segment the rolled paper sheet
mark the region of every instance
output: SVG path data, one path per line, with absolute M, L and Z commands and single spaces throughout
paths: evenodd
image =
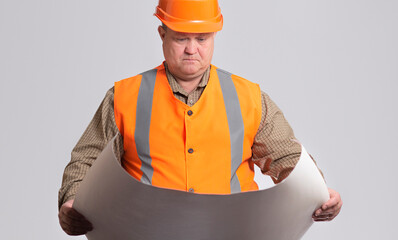
M 87 218 L 94 225 L 94 230 L 85 234 L 89 240 L 107 240 L 112 239 L 125 240 L 129 239 L 136 240 L 216 240 L 243 240 L 259 239 L 282 240 L 293 240 L 300 239 L 313 223 L 312 216 L 313 212 L 329 199 L 328 189 L 316 165 L 303 147 L 300 159 L 293 171 L 284 181 L 270 188 L 262 190 L 224 195 L 206 194 L 198 194 L 156 187 L 139 182 L 127 173 L 116 159 L 112 149 L 114 138 L 107 145 L 88 172 L 81 184 L 75 199 L 73 207 Z

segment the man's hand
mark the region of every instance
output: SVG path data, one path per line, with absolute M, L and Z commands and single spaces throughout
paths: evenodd
M 93 229 L 92 224 L 81 214 L 74 209 L 72 207 L 74 200 L 75 199 L 73 199 L 64 203 L 61 207 L 58 215 L 60 224 L 63 230 L 69 235 L 81 235 L 85 234 Z
M 313 216 L 313 220 L 316 221 L 330 221 L 334 219 L 339 213 L 342 206 L 342 201 L 339 193 L 334 190 L 330 188 L 327 190 L 329 191 L 330 199 L 314 212 Z

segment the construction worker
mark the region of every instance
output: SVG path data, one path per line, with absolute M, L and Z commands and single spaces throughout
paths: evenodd
M 114 152 L 126 171 L 142 183 L 196 193 L 213 193 L 222 194 L 258 190 L 254 177 L 253 164 L 257 165 L 277 183 L 287 177 L 299 159 L 301 148 L 300 144 L 296 141 L 292 130 L 279 109 L 265 93 L 261 91 L 258 85 L 219 68 L 211 64 L 216 33 L 222 29 L 223 19 L 217 0 L 160 0 L 155 15 L 163 24 L 157 28 L 162 41 L 165 61 L 157 67 L 130 78 L 115 83 L 114 87 L 109 90 L 91 122 L 72 152 L 72 159 L 65 169 L 62 186 L 59 192 L 59 217 L 60 225 L 67 234 L 74 235 L 84 234 L 93 229 L 92 224 L 72 207 L 74 197 L 81 181 L 90 167 L 107 143 L 115 136 Z M 313 214 L 314 221 L 330 221 L 339 213 L 342 203 L 340 196 L 336 191 L 329 189 L 330 199 Z

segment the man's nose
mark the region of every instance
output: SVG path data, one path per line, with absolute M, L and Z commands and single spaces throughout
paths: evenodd
M 192 55 L 196 53 L 197 51 L 197 47 L 195 41 L 191 40 L 190 40 L 188 41 L 187 42 L 187 43 L 185 47 L 185 53 Z

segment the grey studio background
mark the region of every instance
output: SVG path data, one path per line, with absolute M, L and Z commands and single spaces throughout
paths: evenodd
M 217 35 L 213 64 L 258 83 L 280 107 L 295 131 L 296 136 L 316 159 L 326 178 L 328 185 L 341 193 L 344 203 L 341 214 L 331 223 L 315 223 L 303 239 L 396 239 L 396 231 L 397 166 L 396 151 L 398 144 L 397 82 L 398 78 L 398 1 L 389 0 L 341 0 L 325 1 L 315 0 L 253 1 L 219 0 L 225 20 L 224 29 Z M 85 237 L 68 237 L 59 227 L 57 215 L 57 192 L 60 186 L 63 170 L 70 158 L 70 152 L 88 124 L 105 94 L 113 83 L 159 65 L 163 59 L 160 40 L 156 31 L 159 21 L 152 15 L 158 1 L 118 0 L 109 1 L 89 0 L 0 0 L 0 105 L 1 109 L 0 160 L 0 176 L 1 198 L 0 227 L 1 239 L 85 239 Z

